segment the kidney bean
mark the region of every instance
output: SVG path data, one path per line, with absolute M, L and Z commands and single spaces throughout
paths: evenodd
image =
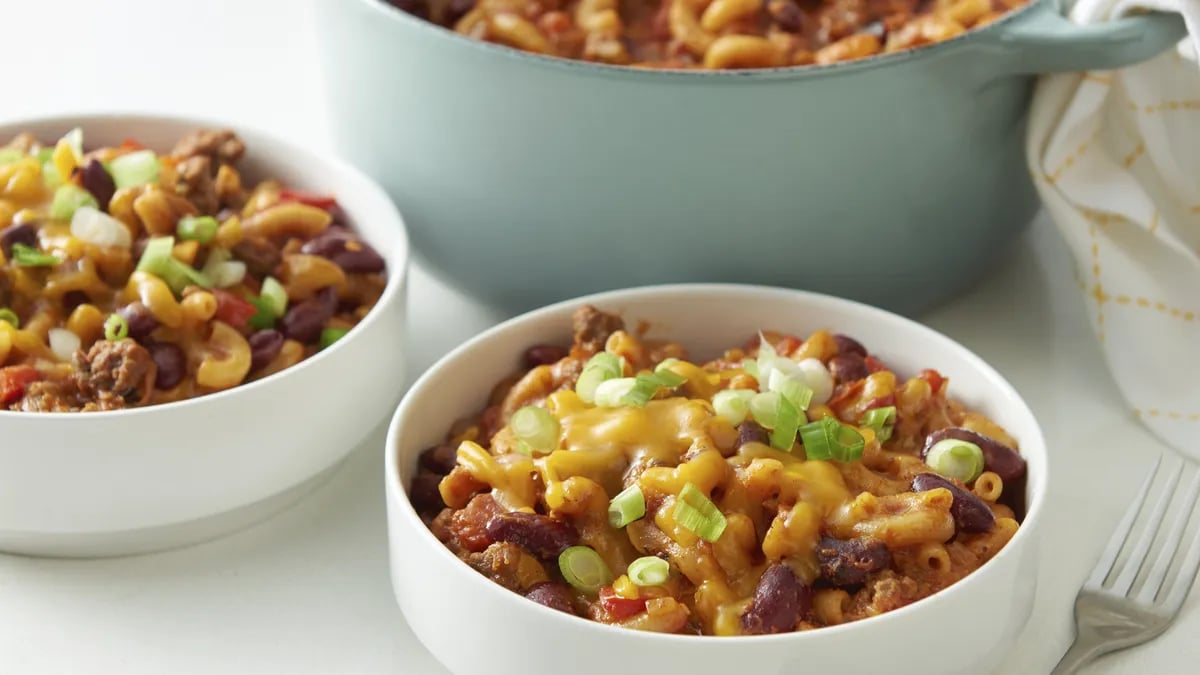
M 568 586 L 560 583 L 547 581 L 538 583 L 533 586 L 526 592 L 525 597 L 547 607 L 570 614 L 575 614 L 572 593 Z
M 116 191 L 115 183 L 108 171 L 98 159 L 92 158 L 85 165 L 82 170 L 81 179 L 83 187 L 94 196 L 99 204 L 100 209 L 107 212 L 109 203 Z
M 12 251 L 12 247 L 17 243 L 36 248 L 38 241 L 36 227 L 30 223 L 23 223 L 23 224 L 11 226 L 0 231 L 0 247 L 7 258 L 11 259 Z
M 263 329 L 255 332 L 249 337 L 248 341 L 251 351 L 251 371 L 257 370 L 267 365 L 279 354 L 285 340 L 283 334 L 273 329 Z
M 252 237 L 243 239 L 231 249 L 233 256 L 246 264 L 247 271 L 254 276 L 260 278 L 272 275 L 281 260 L 281 254 L 278 248 L 268 240 Z
M 435 473 L 444 475 L 449 473 L 456 466 L 457 454 L 457 449 L 453 444 L 443 443 L 424 450 L 419 457 L 419 466 Z
M 786 564 L 776 563 L 768 567 L 760 578 L 753 599 L 740 618 L 743 632 L 747 634 L 768 634 L 794 631 L 799 621 L 811 610 L 812 596 L 811 588 L 800 579 L 795 574 Z
M 370 246 L 356 237 L 348 230 L 340 228 L 330 228 L 301 247 L 301 253 L 322 256 L 332 261 L 348 273 L 372 273 L 384 271 L 385 263 L 382 257 Z
M 801 32 L 804 24 L 804 14 L 800 8 L 794 0 L 771 0 L 767 4 L 768 12 L 782 30 L 795 33 Z
M 312 298 L 293 305 L 288 308 L 281 320 L 279 325 L 284 337 L 306 344 L 316 342 L 324 325 L 334 314 L 337 304 L 336 292 L 330 286 L 320 291 Z
M 413 480 L 409 492 L 411 502 L 418 513 L 436 513 L 445 507 L 439 489 L 442 476 L 428 471 L 420 471 Z
M 817 546 L 817 555 L 822 577 L 835 586 L 851 586 L 863 584 L 870 573 L 884 569 L 890 565 L 891 561 L 890 553 L 884 543 L 878 540 L 861 538 L 842 540 L 826 536 L 821 538 Z
M 538 344 L 527 349 L 524 355 L 524 361 L 526 368 L 531 369 L 538 366 L 547 365 L 551 365 L 566 357 L 568 353 L 567 349 L 558 345 L 544 344 Z
M 853 338 L 842 334 L 835 334 L 833 338 L 839 354 L 854 353 L 865 358 L 868 354 L 866 348 L 859 342 Z
M 425 19 L 429 18 L 429 6 L 427 0 L 386 0 L 390 4 L 406 12 Z
M 164 390 L 173 388 L 181 382 L 186 374 L 187 370 L 186 358 L 181 348 L 173 343 L 159 342 L 151 344 L 146 347 L 157 367 L 155 382 L 155 387 Z
M 927 437 L 922 453 L 923 458 L 931 447 L 939 441 L 949 438 L 969 442 L 977 445 L 983 450 L 985 469 L 994 472 L 1006 482 L 1013 482 L 1025 474 L 1026 462 L 1016 451 L 994 439 L 962 427 L 951 427 L 932 432 Z
M 765 445 L 769 443 L 769 434 L 766 429 L 752 420 L 744 420 L 738 427 L 738 434 L 737 447 L 739 448 L 747 443 L 754 442 L 760 443 Z
M 494 541 L 501 541 L 517 545 L 531 554 L 543 559 L 554 559 L 564 550 L 578 542 L 579 537 L 574 527 L 567 523 L 544 515 L 521 512 L 502 513 L 492 517 L 487 524 L 487 534 Z
M 837 383 L 852 382 L 865 379 L 869 374 L 864 357 L 854 352 L 847 352 L 832 357 L 828 363 L 828 368 Z
M 83 291 L 75 290 L 64 293 L 61 300 L 64 310 L 69 312 L 82 304 L 89 302 L 91 298 Z
M 945 488 L 953 494 L 953 500 L 950 510 L 959 531 L 973 533 L 990 531 L 996 519 L 993 512 L 978 496 L 959 487 L 942 476 L 932 473 L 921 473 L 912 478 L 912 488 L 913 492 L 923 492 L 938 488 Z
M 147 306 L 139 301 L 135 301 L 118 309 L 117 313 L 124 318 L 128 326 L 129 335 L 136 340 L 142 341 L 149 337 L 152 332 L 158 328 L 159 323 Z
M 476 0 L 450 0 L 446 16 L 447 25 L 455 23 L 461 18 L 474 8 L 476 4 Z

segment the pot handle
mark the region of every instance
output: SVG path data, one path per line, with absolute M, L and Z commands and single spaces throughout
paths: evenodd
M 1147 60 L 1178 44 L 1188 33 L 1181 14 L 1152 12 L 1126 16 L 1102 23 L 1084 25 L 1076 24 L 1060 14 L 1054 2 L 1043 2 L 990 33 L 988 51 L 1002 58 L 1004 75 L 1117 69 Z

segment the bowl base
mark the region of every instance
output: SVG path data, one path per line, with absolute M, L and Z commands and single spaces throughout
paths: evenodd
M 345 462 L 338 462 L 331 467 L 295 486 L 268 498 L 221 513 L 195 520 L 134 530 L 109 532 L 67 533 L 40 533 L 9 531 L 0 531 L 0 553 L 51 558 L 101 558 L 138 555 L 185 547 L 221 537 L 261 522 L 295 504 L 330 478 Z

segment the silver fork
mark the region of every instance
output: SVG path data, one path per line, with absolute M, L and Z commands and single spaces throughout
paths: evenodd
M 1163 524 L 1164 516 L 1176 495 L 1182 468 L 1173 472 L 1136 537 L 1130 536 L 1139 513 L 1147 504 L 1151 486 L 1162 464 L 1160 455 L 1130 508 L 1118 525 L 1103 554 L 1077 596 L 1075 605 L 1076 639 L 1050 675 L 1068 675 L 1102 655 L 1141 644 L 1156 637 L 1169 627 L 1182 606 L 1200 569 L 1200 528 L 1196 530 L 1173 582 L 1164 585 L 1169 569 L 1177 558 L 1187 525 L 1200 493 L 1200 470 L 1194 475 L 1180 505 L 1141 587 L 1133 593 L 1134 582 L 1150 557 L 1151 547 Z M 1133 547 L 1122 565 L 1117 565 L 1119 554 L 1131 542 Z

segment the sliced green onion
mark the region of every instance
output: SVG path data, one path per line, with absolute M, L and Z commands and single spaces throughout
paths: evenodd
M 66 183 L 58 172 L 57 168 L 52 161 L 47 160 L 42 166 L 42 175 L 43 183 L 47 189 L 56 190 Z
M 673 516 L 677 523 L 703 540 L 711 543 L 717 541 L 726 527 L 726 518 L 717 506 L 700 490 L 692 483 L 686 483 L 677 498 Z
M 982 450 L 977 444 L 961 440 L 948 438 L 935 443 L 929 450 L 926 456 L 926 464 L 943 476 L 958 479 L 966 485 L 978 478 L 984 468 L 984 458 Z
M 661 585 L 668 580 L 670 572 L 670 564 L 665 560 L 655 556 L 645 556 L 632 561 L 627 569 L 627 575 L 635 585 L 644 587 Z
M 643 517 L 646 512 L 646 505 L 643 493 L 638 484 L 634 483 L 614 497 L 610 502 L 608 513 L 609 522 L 615 528 L 620 529 Z
M 75 127 L 62 136 L 62 140 L 65 140 L 72 152 L 76 164 L 82 164 L 83 158 L 83 130 L 79 127 Z
M 247 301 L 256 308 L 256 313 L 250 317 L 247 323 L 251 327 L 257 329 L 264 329 L 273 328 L 276 322 L 279 317 L 275 314 L 269 302 L 265 299 L 261 297 L 248 297 Z
M 776 418 L 776 424 L 770 435 L 771 446 L 777 449 L 790 452 L 795 441 L 802 419 L 806 419 L 801 411 L 785 396 L 781 395 L 778 399 Z
M 273 277 L 266 277 L 261 285 L 260 296 L 267 302 L 276 316 L 281 317 L 285 314 L 288 304 L 288 299 L 287 292 L 283 285 Z
M 601 587 L 611 583 L 612 575 L 607 565 L 597 552 L 588 546 L 572 546 L 563 551 L 559 556 L 558 561 L 560 571 L 565 580 L 573 587 L 583 592 L 591 594 L 598 592 Z
M 798 374 L 789 374 L 775 368 L 771 373 L 768 384 L 769 390 L 780 394 L 798 409 L 804 411 L 808 409 L 812 401 L 814 392 L 807 384 L 802 375 Z
M 49 147 L 41 147 L 34 155 L 38 162 L 43 163 L 50 162 L 52 159 L 54 148 L 53 146 Z
M 62 328 L 53 328 L 48 330 L 47 339 L 51 350 L 61 361 L 70 361 L 75 353 L 81 346 L 81 340 L 79 336 L 72 331 Z
M 661 388 L 674 388 L 686 382 L 686 378 L 669 370 L 648 374 L 638 374 L 635 379 L 635 384 L 631 391 L 621 398 L 623 404 L 635 407 L 642 407 L 652 399 Z
M 27 267 L 50 266 L 59 264 L 62 261 L 56 256 L 44 253 L 33 247 L 20 243 L 15 243 L 12 247 L 12 260 L 19 266 Z
M 213 288 L 213 281 L 204 274 L 173 257 L 174 238 L 170 236 L 152 238 L 148 241 L 136 269 L 159 277 L 178 294 L 189 284 L 207 288 Z
M 94 208 L 100 207 L 97 200 L 89 191 L 76 185 L 68 183 L 58 187 L 54 194 L 50 212 L 52 218 L 64 220 L 70 220 L 78 208 L 86 206 Z
M 322 330 L 319 337 L 319 345 L 321 350 L 327 348 L 341 339 L 348 333 L 350 329 L 342 328 L 327 328 Z
M 160 163 L 154 152 L 150 150 L 141 150 L 119 156 L 113 159 L 107 167 L 112 177 L 117 189 L 137 186 L 157 181 L 160 170 Z
M 861 458 L 866 441 L 859 432 L 851 427 L 842 424 L 834 417 L 826 417 L 800 427 L 799 432 L 807 458 L 824 460 L 829 459 L 845 462 L 855 461 Z
M 20 323 L 18 315 L 12 309 L 6 308 L 0 308 L 0 321 L 8 323 L 14 328 L 20 328 Z
M 753 391 L 742 389 L 721 390 L 715 394 L 712 401 L 714 410 L 716 414 L 735 426 L 741 424 L 748 415 L 750 400 L 757 394 Z
M 605 352 L 599 352 L 589 359 L 578 379 L 575 388 L 576 392 L 584 402 L 590 403 L 594 402 L 597 388 L 603 381 L 622 377 L 623 369 L 620 359 L 615 355 Z
M 798 371 L 803 377 L 806 383 L 813 390 L 812 402 L 819 404 L 823 404 L 830 400 L 835 385 L 835 381 L 825 365 L 820 360 L 813 358 L 807 358 L 796 364 Z
M 559 420 L 545 408 L 528 405 L 516 411 L 510 418 L 509 426 L 515 436 L 521 441 L 529 445 L 532 450 L 545 454 L 554 451 L 558 447 L 561 428 Z
M 876 437 L 882 444 L 891 438 L 897 417 L 897 412 L 895 406 L 888 406 L 869 410 L 860 419 L 860 426 L 869 427 L 875 432 Z
M 219 227 L 218 221 L 213 216 L 184 216 L 178 221 L 176 230 L 179 237 L 184 240 L 195 240 L 202 244 L 210 243 L 215 236 Z
M 752 376 L 757 380 L 759 376 L 758 364 L 756 360 L 747 358 L 741 362 L 741 366 L 744 372 Z
M 0 166 L 10 164 L 25 158 L 27 154 L 15 148 L 0 148 Z
M 128 228 L 120 221 L 92 206 L 79 206 L 71 217 L 70 230 L 71 234 L 82 241 L 102 247 L 111 247 L 129 249 L 132 244 L 132 237 Z
M 655 368 L 655 372 L 661 372 L 665 370 L 671 370 L 673 366 L 683 362 L 679 359 L 674 357 L 670 357 L 660 362 Z
M 601 407 L 619 407 L 625 404 L 626 397 L 633 393 L 638 384 L 636 378 L 617 378 L 613 379 L 607 379 L 599 383 L 594 392 L 594 403 Z
M 767 429 L 773 429 L 777 424 L 779 404 L 782 395 L 776 392 L 765 392 L 754 395 L 749 401 L 749 411 L 755 422 Z
M 118 341 L 127 337 L 129 333 L 129 328 L 127 320 L 119 314 L 115 313 L 109 315 L 104 324 L 104 334 L 107 341 Z

